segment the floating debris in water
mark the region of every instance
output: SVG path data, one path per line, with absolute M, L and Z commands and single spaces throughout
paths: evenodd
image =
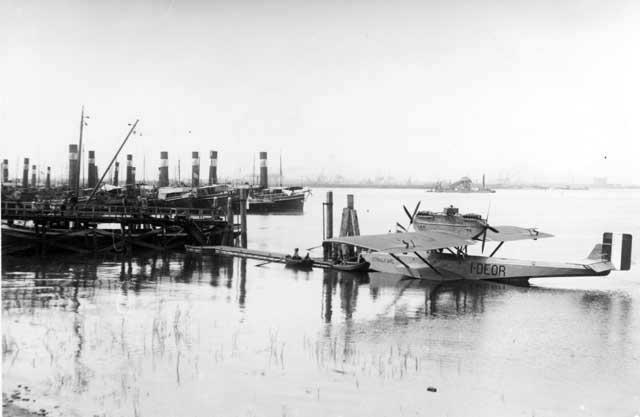
M 427 388 L 427 391 L 432 392 L 437 392 L 437 388 L 431 386 Z

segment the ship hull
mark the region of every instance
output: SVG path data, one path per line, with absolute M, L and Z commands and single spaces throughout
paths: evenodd
M 276 199 L 250 199 L 247 203 L 247 213 L 254 214 L 279 213 L 303 213 L 304 209 L 305 195 L 296 195 L 294 196 L 280 197 Z

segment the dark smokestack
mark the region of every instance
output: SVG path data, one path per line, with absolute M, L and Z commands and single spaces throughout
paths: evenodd
M 88 184 L 87 184 L 89 188 L 94 188 L 95 186 L 97 181 L 95 169 L 95 151 L 89 149 L 88 154 Z
M 78 171 L 79 173 L 78 166 L 79 161 L 78 158 L 78 144 L 70 144 L 69 147 L 69 187 L 72 191 L 75 190 L 78 183 Z
M 95 151 L 89 149 L 88 154 L 88 187 L 93 189 L 96 185 L 97 181 L 97 170 L 95 164 Z
M 47 167 L 46 179 L 45 184 L 46 188 L 49 189 L 51 188 L 51 167 Z
M 267 158 L 267 152 L 260 152 L 260 179 L 259 184 L 261 188 L 267 188 L 268 186 L 268 181 Z
M 116 161 L 115 164 L 113 180 L 113 184 L 114 186 L 118 186 L 119 178 L 119 162 Z
M 134 184 L 134 182 L 132 178 L 132 171 L 133 167 L 132 160 L 132 154 L 128 154 L 127 156 L 126 175 L 126 180 L 125 184 L 128 186 Z
M 29 171 L 29 158 L 24 158 L 23 174 L 22 183 L 22 187 L 24 188 L 28 188 L 29 182 L 28 184 L 29 177 L 28 179 Z
M 37 169 L 36 165 L 32 165 L 32 169 L 31 184 L 32 188 L 36 188 L 37 186 Z
M 218 180 L 217 179 L 217 159 L 218 155 L 217 151 L 210 151 L 210 159 L 209 180 L 209 185 L 217 184 Z
M 168 156 L 168 152 L 164 151 L 161 151 L 160 156 L 159 179 L 159 187 L 165 187 L 169 185 L 169 179 Z
M 136 167 L 132 166 L 131 169 L 131 183 L 134 187 L 136 183 Z
M 198 152 L 192 152 L 192 187 L 198 187 L 199 185 L 199 181 L 200 165 L 199 156 Z
M 5 183 L 9 181 L 9 170 L 8 159 L 4 159 L 2 165 L 2 182 Z

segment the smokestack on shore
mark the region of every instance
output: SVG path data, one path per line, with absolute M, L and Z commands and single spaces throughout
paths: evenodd
M 136 168 L 137 167 L 133 166 L 131 168 L 131 186 L 132 184 L 135 188 L 136 180 Z
M 48 189 L 52 188 L 51 187 L 51 168 L 49 165 L 47 168 L 45 186 Z
M 2 163 L 2 182 L 5 183 L 9 182 L 9 164 L 8 159 L 4 159 Z
M 71 190 L 75 190 L 79 180 L 78 175 L 79 170 L 78 167 L 78 144 L 70 144 L 69 147 L 69 187 Z
M 116 161 L 115 164 L 113 180 L 113 184 L 114 186 L 118 186 L 119 178 L 119 162 Z
M 216 151 L 210 151 L 210 158 L 209 179 L 209 185 L 217 184 L 218 180 L 217 179 L 217 162 L 218 152 Z
M 160 154 L 159 180 L 159 187 L 167 187 L 169 184 L 168 156 L 168 151 L 161 151 Z
M 260 177 L 259 184 L 260 188 L 268 188 L 268 181 L 267 158 L 267 152 L 260 152 Z
M 126 186 L 135 184 L 132 175 L 133 168 L 132 159 L 132 154 L 128 154 L 127 156 L 126 175 L 126 179 L 125 184 Z
M 28 179 L 29 171 L 29 158 L 24 158 L 23 174 L 22 183 L 22 187 L 24 188 L 28 188 L 29 182 L 28 183 L 29 177 Z
M 36 188 L 37 186 L 37 166 L 32 164 L 31 188 Z
M 95 164 L 95 151 L 89 149 L 88 154 L 88 187 L 93 189 L 96 185 L 97 181 L 97 168 Z
M 192 152 L 192 187 L 198 187 L 199 185 L 200 162 L 198 152 L 193 151 L 195 152 Z

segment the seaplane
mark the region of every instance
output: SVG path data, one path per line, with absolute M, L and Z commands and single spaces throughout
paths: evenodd
M 420 201 L 412 213 L 403 205 L 405 212 L 409 218 L 409 227 L 397 223 L 396 233 L 338 237 L 325 240 L 326 245 L 349 245 L 360 249 L 362 258 L 369 263 L 371 270 L 414 278 L 440 281 L 465 279 L 525 283 L 531 278 L 562 277 L 605 276 L 617 268 L 611 261 L 613 233 L 603 233 L 602 243 L 597 243 L 584 262 L 575 263 L 530 261 L 494 257 L 505 242 L 524 240 L 535 240 L 553 237 L 550 233 L 541 232 L 535 228 L 526 228 L 514 226 L 491 226 L 487 219 L 477 214 L 460 214 L 458 209 L 452 206 L 445 208 L 443 212 L 419 211 Z M 631 260 L 632 235 L 622 234 L 619 270 L 630 270 Z M 499 242 L 489 256 L 468 255 L 468 247 L 480 243 L 483 254 L 486 242 Z

